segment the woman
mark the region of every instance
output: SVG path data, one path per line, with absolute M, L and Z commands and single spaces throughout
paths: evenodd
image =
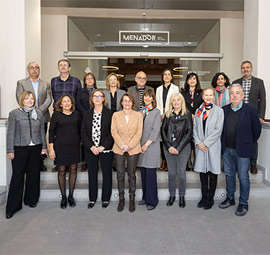
M 90 102 L 93 107 L 84 114 L 81 132 L 83 145 L 84 145 L 88 168 L 89 199 L 88 208 L 93 208 L 96 202 L 98 193 L 98 176 L 99 162 L 101 167 L 103 175 L 102 194 L 102 207 L 105 208 L 109 205 L 112 189 L 112 160 L 113 156 L 112 152 L 113 140 L 110 130 L 111 126 L 112 111 L 105 107 L 107 103 L 103 91 L 97 88 L 92 94 Z
M 22 208 L 23 190 L 24 192 L 24 204 L 32 208 L 36 207 L 39 198 L 40 190 L 40 154 L 45 153 L 47 154 L 44 126 L 44 120 L 42 112 L 35 109 L 36 101 L 34 94 L 29 91 L 23 91 L 19 98 L 19 103 L 20 107 L 10 112 L 8 120 L 7 141 L 7 157 L 12 160 L 12 174 L 6 208 L 6 218 L 9 219 L 18 211 Z M 24 182 L 24 175 L 26 175 L 26 182 Z
M 81 118 L 79 112 L 75 111 L 75 103 L 73 97 L 69 95 L 62 95 L 59 99 L 56 104 L 56 112 L 53 113 L 50 123 L 49 134 L 49 155 L 52 160 L 55 160 L 55 163 L 58 167 L 58 182 L 62 197 L 60 207 L 64 210 L 67 206 L 67 201 L 71 207 L 75 207 L 76 203 L 73 197 L 77 175 L 77 165 L 80 161 L 80 134 Z M 67 200 L 66 193 L 66 166 L 69 166 L 69 195 Z
M 123 110 L 118 112 L 114 112 L 112 119 L 111 131 L 114 141 L 113 150 L 116 162 L 117 175 L 119 195 L 119 202 L 117 210 L 119 212 L 123 211 L 125 203 L 124 193 L 125 185 L 125 163 L 127 160 L 127 169 L 129 185 L 129 211 L 134 213 L 135 209 L 135 204 L 136 178 L 135 173 L 139 154 L 141 151 L 140 140 L 142 135 L 143 119 L 140 113 L 133 110 L 135 103 L 134 99 L 129 93 L 125 93 L 122 97 L 120 101 L 120 105 Z
M 185 205 L 186 176 L 186 164 L 188 160 L 190 153 L 190 142 L 192 138 L 193 126 L 191 113 L 186 109 L 184 97 L 181 94 L 177 93 L 171 96 L 169 106 L 169 110 L 167 111 L 162 124 L 161 131 L 162 138 L 164 145 L 164 152 L 168 165 L 169 186 L 169 190 L 170 196 L 166 206 L 172 206 L 175 200 L 176 186 L 176 175 L 178 175 L 179 181 L 179 206 L 184 209 Z
M 155 94 L 152 89 L 146 89 L 143 95 L 143 107 L 141 111 L 143 115 L 143 131 L 141 141 L 142 151 L 139 157 L 137 166 L 140 167 L 141 173 L 141 177 L 143 194 L 142 199 L 139 203 L 140 206 L 146 204 L 148 210 L 154 210 L 158 203 L 157 184 L 157 178 L 156 171 L 159 166 L 160 168 L 160 147 L 159 134 L 161 121 L 160 112 L 156 107 L 156 103 Z
M 195 112 L 198 107 L 203 103 L 203 100 L 201 94 L 202 90 L 201 88 L 199 79 L 197 74 L 192 72 L 187 75 L 185 82 L 184 87 L 181 91 L 182 94 L 185 100 L 187 108 L 192 115 L 193 120 L 194 118 Z M 188 162 L 186 170 L 190 172 L 193 168 L 194 170 L 195 154 L 195 147 L 193 141 L 191 141 L 191 153 Z M 192 151 L 193 153 L 194 157 L 194 161 L 192 164 L 191 156 L 192 158 Z
M 168 68 L 164 70 L 163 71 L 161 75 L 161 81 L 162 85 L 158 87 L 156 91 L 157 109 L 159 109 L 161 113 L 161 117 L 163 121 L 165 113 L 166 112 L 167 112 L 169 108 L 169 103 L 171 95 L 179 92 L 179 90 L 178 86 L 174 85 L 173 82 L 173 71 Z M 168 170 L 167 164 L 165 158 L 163 150 L 162 142 L 160 143 L 161 149 L 162 163 L 160 169 L 161 170 Z
M 229 78 L 228 77 L 225 73 L 221 72 L 220 73 L 216 73 L 212 80 L 212 86 L 215 90 L 216 94 L 215 93 L 214 104 L 220 107 L 222 107 L 230 103 L 229 92 L 228 88 L 227 88 L 230 84 Z
M 125 92 L 125 91 L 120 89 L 120 83 L 119 79 L 115 73 L 111 73 L 107 76 L 106 81 L 106 89 L 104 92 L 108 104 L 108 108 L 110 109 L 114 112 L 121 110 L 120 103 L 119 105 L 120 100 Z
M 194 142 L 196 146 L 196 152 L 195 171 L 200 173 L 201 188 L 202 194 L 202 198 L 196 207 L 200 208 L 209 209 L 213 206 L 214 202 L 214 198 L 217 182 L 217 175 L 220 174 L 221 162 L 220 163 L 221 155 L 221 142 L 220 138 L 222 133 L 224 117 L 223 110 L 219 107 L 213 104 L 215 96 L 215 92 L 213 88 L 207 88 L 203 90 L 203 98 L 204 102 L 196 112 L 194 122 L 194 129 L 193 134 Z

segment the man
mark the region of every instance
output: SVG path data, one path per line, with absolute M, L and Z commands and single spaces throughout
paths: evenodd
M 52 99 L 51 91 L 49 83 L 46 82 L 40 79 L 39 80 L 40 69 L 39 65 L 35 62 L 31 62 L 27 65 L 27 69 L 29 76 L 28 78 L 17 81 L 16 96 L 17 101 L 19 104 L 19 97 L 23 91 L 30 91 L 35 94 L 36 100 L 36 108 L 40 110 L 43 113 L 44 117 L 44 122 L 45 134 L 46 134 L 48 123 L 50 119 L 50 116 L 48 108 L 51 105 Z M 41 160 L 41 171 L 45 171 L 47 170 L 44 164 L 43 160 Z M 43 159 L 47 156 L 43 155 L 41 155 L 42 159 Z
M 240 190 L 239 205 L 235 213 L 238 216 L 244 216 L 248 210 L 248 200 L 250 191 L 249 170 L 250 159 L 254 153 L 254 148 L 253 144 L 258 140 L 261 132 L 261 124 L 259 118 L 258 112 L 255 107 L 252 106 L 243 102 L 244 94 L 241 84 L 233 84 L 229 90 L 231 104 L 227 105 L 223 107 L 224 113 L 224 124 L 222 136 L 222 149 L 224 169 L 226 180 L 226 184 L 227 198 L 218 206 L 223 209 L 224 209 L 235 204 L 234 195 L 236 188 L 236 172 L 237 170 L 240 184 Z
M 252 76 L 253 66 L 252 68 L 252 63 L 249 61 L 244 61 L 241 65 L 241 72 L 243 76 L 243 77 L 234 81 L 233 83 L 238 83 L 242 85 L 244 93 L 244 98 L 243 103 L 247 103 L 252 105 L 258 110 L 261 123 L 262 123 L 265 117 L 266 103 L 266 94 L 263 80 L 260 79 Z M 257 162 L 258 152 L 258 146 L 257 141 L 254 145 L 254 154 L 251 158 L 250 165 L 250 172 L 253 174 L 257 174 L 258 171 L 256 166 Z
M 143 100 L 142 96 L 145 90 L 150 89 L 151 89 L 154 91 L 152 87 L 148 86 L 145 85 L 147 81 L 147 77 L 144 71 L 139 71 L 136 75 L 135 77 L 136 85 L 129 87 L 127 92 L 131 94 L 133 97 L 135 101 L 134 111 L 138 111 L 142 108 L 142 104 Z

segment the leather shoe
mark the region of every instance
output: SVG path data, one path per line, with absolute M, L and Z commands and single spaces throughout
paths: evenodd
M 135 210 L 135 203 L 134 199 L 130 199 L 129 204 L 129 210 L 130 212 L 134 212 Z
M 41 165 L 40 171 L 44 172 L 48 170 L 47 169 L 44 165 Z
M 211 209 L 214 204 L 214 200 L 209 198 L 206 202 L 204 207 L 202 207 L 206 210 Z
M 6 219 L 9 219 L 13 217 L 13 213 L 6 213 Z
M 239 205 L 235 213 L 236 216 L 243 216 L 247 213 L 248 209 L 248 205 L 239 204 Z
M 184 208 L 186 204 L 185 201 L 185 197 L 184 196 L 180 196 L 179 199 L 179 206 L 180 208 Z
M 62 197 L 60 205 L 61 209 L 65 209 L 67 206 L 67 199 L 65 195 L 64 197 Z
M 95 202 L 92 201 L 88 203 L 88 209 L 90 209 L 94 207 L 95 206 Z
M 142 200 L 138 202 L 138 205 L 145 205 L 146 203 L 146 201 L 144 200 Z
M 34 208 L 38 205 L 36 204 L 29 204 L 28 206 L 31 208 Z
M 259 173 L 258 172 L 258 170 L 256 166 L 256 165 L 251 165 L 250 168 L 250 173 L 255 174 Z
M 102 208 L 107 208 L 109 204 L 109 201 L 103 201 L 102 204 Z
M 227 197 L 221 204 L 220 202 L 219 208 L 224 209 L 225 209 L 231 206 L 235 205 L 235 200 L 233 199 L 231 199 Z
M 167 201 L 167 206 L 172 206 L 175 200 L 175 196 L 171 197 L 173 196 L 170 196 L 168 202 Z
M 203 208 L 206 204 L 207 198 L 203 197 L 202 198 L 197 205 L 197 208 Z
M 148 205 L 147 208 L 147 210 L 154 210 L 156 208 L 153 206 Z
M 124 210 L 125 203 L 125 199 L 120 199 L 119 202 L 117 209 L 118 212 L 120 212 Z
M 75 207 L 76 205 L 76 203 L 73 197 L 74 196 L 69 196 L 68 198 L 68 202 L 70 207 Z

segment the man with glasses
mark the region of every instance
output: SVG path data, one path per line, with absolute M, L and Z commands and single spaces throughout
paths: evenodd
M 48 123 L 50 119 L 50 116 L 48 108 L 51 105 L 52 99 L 51 91 L 49 83 L 48 83 L 44 81 L 39 78 L 40 70 L 40 69 L 39 65 L 35 62 L 31 62 L 27 65 L 27 69 L 29 76 L 28 78 L 20 80 L 17 83 L 16 94 L 16 99 L 19 104 L 19 98 L 22 92 L 25 91 L 30 91 L 35 95 L 36 99 L 36 108 L 40 110 L 43 113 L 44 117 L 44 122 L 45 134 L 46 134 Z M 41 171 L 47 171 L 47 169 L 44 165 L 43 160 L 41 160 Z M 43 159 L 47 156 L 43 155 L 42 154 L 42 159 Z
M 147 77 L 144 71 L 139 71 L 136 75 L 135 77 L 136 85 L 129 87 L 127 92 L 131 94 L 133 97 L 135 101 L 134 111 L 139 111 L 142 107 L 142 100 L 143 102 L 142 96 L 145 90 L 150 89 L 151 89 L 154 91 L 152 87 L 148 86 L 145 85 L 147 81 Z

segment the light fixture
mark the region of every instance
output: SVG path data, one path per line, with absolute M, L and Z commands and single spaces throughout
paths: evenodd
M 150 46 L 148 45 L 143 45 L 144 48 L 148 48 Z
M 182 75 L 178 74 L 180 75 L 176 74 L 172 76 L 175 78 L 182 78 L 184 76 Z
M 124 75 L 122 74 L 116 74 L 116 75 L 119 79 L 124 77 Z
M 102 66 L 103 70 L 114 71 L 119 70 L 119 68 L 115 66 L 103 66 L 103 68 Z
M 188 70 L 188 67 L 176 67 L 172 69 L 174 70 L 172 71 L 179 71 L 184 70 Z

